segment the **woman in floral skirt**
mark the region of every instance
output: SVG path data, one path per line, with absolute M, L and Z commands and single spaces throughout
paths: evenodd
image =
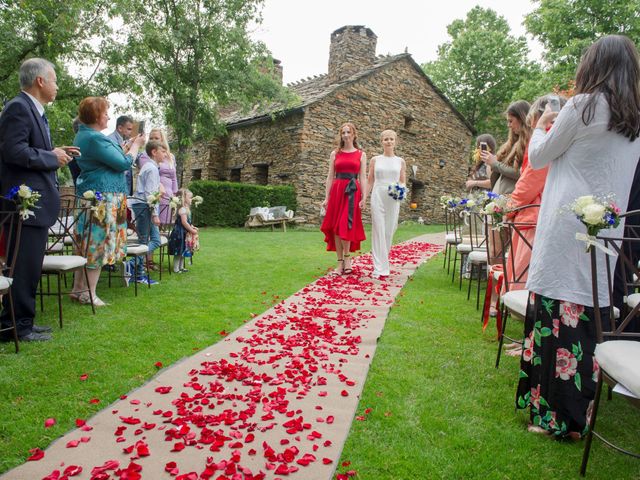
M 516 402 L 517 409 L 530 408 L 529 431 L 576 439 L 583 435 L 587 426 L 587 412 L 594 399 L 597 365 L 593 358 L 596 342 L 591 283 L 590 257 L 583 243 L 575 239 L 576 232 L 584 232 L 584 227 L 567 208 L 576 198 L 584 195 L 605 196 L 613 194 L 620 205 L 626 205 L 640 151 L 640 98 L 638 53 L 633 43 L 625 36 L 611 35 L 599 39 L 584 54 L 576 74 L 576 94 L 559 113 L 553 113 L 548 105 L 536 126 L 529 145 L 529 161 L 533 169 L 549 168 L 542 199 L 527 285 L 530 293 L 525 322 L 525 337 Z M 608 307 L 606 269 L 599 270 L 598 284 L 600 307 Z M 622 221 L 620 227 L 605 232 L 612 237 L 621 236 L 624 226 Z M 598 262 L 604 266 L 604 254 L 598 252 Z

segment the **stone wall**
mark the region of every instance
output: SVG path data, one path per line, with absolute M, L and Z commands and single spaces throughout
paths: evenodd
M 298 113 L 275 121 L 269 121 L 258 123 L 243 127 L 229 129 L 227 135 L 213 143 L 210 149 L 209 166 L 210 178 L 214 180 L 230 180 L 232 167 L 242 167 L 240 171 L 240 181 L 244 183 L 257 183 L 256 178 L 261 169 L 268 168 L 268 185 L 285 185 L 293 183 L 295 177 L 300 151 L 300 138 L 302 127 L 302 114 Z
M 416 180 L 425 184 L 423 189 L 414 189 L 412 199 L 419 207 L 414 211 L 409 209 L 409 200 L 401 207 L 401 220 L 422 218 L 427 222 L 443 221 L 438 202 L 441 195 L 462 189 L 467 175 L 467 162 L 472 134 L 444 100 L 431 87 L 424 76 L 417 72 L 411 60 L 407 58 L 390 64 L 355 82 L 344 86 L 336 92 L 308 108 L 305 117 L 305 126 L 302 136 L 304 146 L 301 156 L 300 181 L 296 182 L 299 199 L 299 211 L 310 223 L 318 223 L 320 203 L 324 197 L 324 182 L 327 172 L 327 159 L 335 143 L 339 126 L 346 121 L 352 121 L 358 130 L 358 139 L 368 158 L 382 153 L 379 136 L 383 129 L 394 129 L 398 135 L 397 154 L 405 159 L 407 166 L 407 183 L 411 187 L 411 165 L 417 166 Z M 368 205 L 364 213 L 365 221 L 370 221 Z M 439 166 L 444 159 L 444 168 Z

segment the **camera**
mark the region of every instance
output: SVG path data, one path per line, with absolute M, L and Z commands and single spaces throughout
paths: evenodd
M 488 151 L 488 144 L 485 142 L 480 142 L 480 150 L 483 151 Z
M 558 96 L 554 95 L 549 97 L 549 101 L 548 101 L 550 108 L 552 112 L 559 112 L 560 110 L 560 100 Z

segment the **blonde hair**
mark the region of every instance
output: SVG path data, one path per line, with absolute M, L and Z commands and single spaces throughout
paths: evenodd
M 380 139 L 382 140 L 386 134 L 393 134 L 394 137 L 397 141 L 397 135 L 395 131 L 390 129 L 385 129 L 387 130 L 383 130 L 380 135 Z
M 531 135 L 531 129 L 527 122 L 527 117 L 530 107 L 528 102 L 522 100 L 512 103 L 508 108 L 506 114 L 515 118 L 520 123 L 520 132 L 516 134 L 509 128 L 508 140 L 501 146 L 496 155 L 498 161 L 508 166 L 513 167 L 520 168 L 529 139 Z
M 149 132 L 149 136 L 150 136 L 155 132 L 159 133 L 163 147 L 166 149 L 168 155 L 169 161 L 173 168 L 174 166 L 175 168 L 175 162 L 174 157 L 171 152 L 170 149 L 167 137 L 163 129 L 158 128 L 154 128 Z
M 177 190 L 176 195 L 180 200 L 180 205 L 186 209 L 189 213 L 191 212 L 190 207 L 191 206 L 186 205 L 185 200 L 186 198 L 190 193 L 193 198 L 193 192 L 192 192 L 187 188 L 181 188 Z

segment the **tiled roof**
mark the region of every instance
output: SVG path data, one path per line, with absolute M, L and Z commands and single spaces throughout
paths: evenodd
M 267 106 L 257 106 L 248 111 L 233 110 L 221 111 L 221 118 L 228 128 L 264 121 L 274 116 L 287 114 L 301 109 L 316 102 L 346 84 L 351 83 L 401 59 L 407 58 L 451 108 L 454 112 L 472 132 L 476 131 L 433 83 L 413 59 L 409 53 L 403 53 L 397 55 L 379 56 L 376 61 L 371 67 L 361 71 L 339 82 L 332 84 L 328 82 L 328 76 L 324 74 L 297 81 L 286 86 L 298 98 L 291 105 L 285 106 L 281 103 L 273 103 Z

